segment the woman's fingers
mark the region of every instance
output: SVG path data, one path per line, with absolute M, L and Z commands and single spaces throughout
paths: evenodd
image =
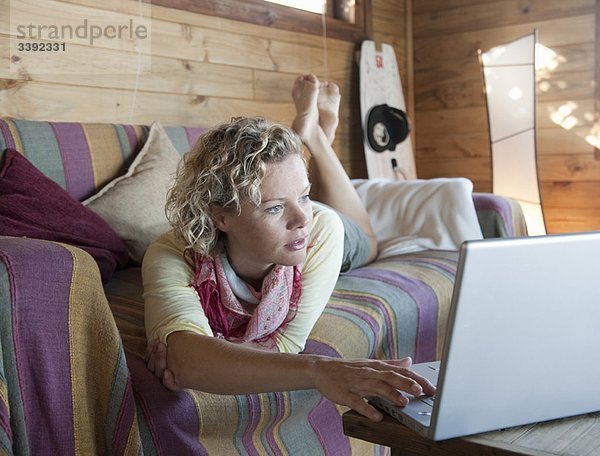
M 364 382 L 364 385 L 354 391 L 357 395 L 363 398 L 380 397 L 385 399 L 398 406 L 403 407 L 408 404 L 409 399 L 395 387 L 383 381 L 371 379 Z
M 174 392 L 178 392 L 183 390 L 176 384 L 175 379 L 172 373 L 169 369 L 165 369 L 163 372 L 162 382 L 165 387 L 170 390 Z
M 345 404 L 357 412 L 373 421 L 377 422 L 383 420 L 383 415 L 382 413 L 359 396 L 358 395 L 353 397 L 351 401 Z
M 430 395 L 435 394 L 435 386 L 427 379 L 421 375 L 410 369 L 412 362 L 411 358 L 403 358 L 405 359 L 380 361 L 373 361 L 373 368 L 385 372 L 393 372 L 400 375 L 403 378 L 394 378 L 392 375 L 388 380 L 391 382 L 398 382 L 398 389 L 416 396 L 423 394 Z
M 176 384 L 174 376 L 171 371 L 167 369 L 166 365 L 167 353 L 167 348 L 165 344 L 156 339 L 154 339 L 148 343 L 145 355 L 145 359 L 148 369 L 155 374 L 155 376 L 162 380 L 163 386 L 172 391 L 177 392 L 181 391 L 181 388 Z
M 166 362 L 167 354 L 166 345 L 160 341 L 154 353 L 154 372 L 157 377 L 162 378 L 164 372 L 166 368 Z
M 349 407 L 373 421 L 380 421 L 383 415 L 373 406 L 366 402 L 366 398 L 375 396 L 384 398 L 397 405 L 402 407 L 408 405 L 408 399 L 401 394 L 398 390 L 381 381 L 370 379 L 364 381 L 360 388 L 352 388 L 348 391 L 338 391 L 339 395 L 328 395 L 330 399 L 341 404 Z
M 399 367 L 410 368 L 412 365 L 412 358 L 410 357 L 407 357 L 399 359 L 387 360 L 385 362 Z
M 370 397 L 381 397 L 399 406 L 406 406 L 410 400 L 400 392 L 405 392 L 415 396 L 435 393 L 435 387 L 425 378 L 405 367 L 411 364 L 409 358 L 393 362 L 370 360 L 344 360 L 328 361 L 321 367 L 317 377 L 317 388 L 327 397 L 333 401 L 343 405 L 347 405 L 370 419 L 377 421 L 381 419 L 381 414 L 363 399 Z
M 166 367 L 167 352 L 165 344 L 157 340 L 153 340 L 148 346 L 146 350 L 145 358 L 148 369 L 155 374 L 158 378 L 162 378 Z
M 158 346 L 158 340 L 155 340 L 148 344 L 145 355 L 145 358 L 146 364 L 149 370 L 154 373 L 155 371 L 155 356 L 156 350 Z
M 400 372 L 391 370 L 383 371 L 379 371 L 377 378 L 384 383 L 400 391 L 406 392 L 414 396 L 420 396 L 423 392 L 423 388 L 419 381 L 421 377 L 405 368 L 399 368 Z
M 154 339 L 148 342 L 145 354 L 145 362 L 148 364 L 153 353 L 157 346 L 159 341 L 156 339 Z
M 401 390 L 384 381 L 382 381 L 378 387 L 376 395 L 385 399 L 401 407 L 408 405 L 409 400 L 401 391 Z
M 402 374 L 412 379 L 419 384 L 422 390 L 420 393 L 416 394 L 410 391 L 406 391 L 412 393 L 410 394 L 419 395 L 423 394 L 428 395 L 434 395 L 436 391 L 435 387 L 429 380 L 413 371 L 407 368 Z
M 424 377 L 405 366 L 410 366 L 412 362 L 409 357 L 401 360 L 392 360 L 380 361 L 376 360 L 358 361 L 359 365 L 364 368 L 366 377 L 381 379 L 400 390 L 416 396 L 423 394 L 431 395 L 435 394 L 435 387 Z

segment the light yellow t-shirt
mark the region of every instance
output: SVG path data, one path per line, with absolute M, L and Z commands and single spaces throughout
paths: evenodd
M 167 335 L 177 331 L 189 331 L 213 337 L 213 333 L 205 316 L 197 293 L 191 285 L 194 275 L 193 269 L 183 257 L 184 244 L 170 231 L 156 238 L 149 247 L 144 257 L 142 267 L 145 307 L 145 323 L 148 340 L 157 338 L 166 343 Z M 313 202 L 313 211 L 314 217 L 308 244 L 314 247 L 308 249 L 306 260 L 302 267 L 302 295 L 295 318 L 276 334 L 275 341 L 280 352 L 298 353 L 303 350 L 308 336 L 328 301 L 339 275 L 343 252 L 344 228 L 339 216 L 333 211 Z

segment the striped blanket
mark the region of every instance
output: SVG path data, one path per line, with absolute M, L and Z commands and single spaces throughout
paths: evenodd
M 344 436 L 340 416 L 344 409 L 331 403 L 314 390 L 240 396 L 220 396 L 192 391 L 176 394 L 164 390 L 148 371 L 141 359 L 146 344 L 143 325 L 143 308 L 139 270 L 130 269 L 118 273 L 106 288 L 107 296 L 125 345 L 137 400 L 143 414 L 143 442 L 153 442 L 148 452 L 170 441 L 166 447 L 177 452 L 193 451 L 197 454 L 301 454 L 314 455 L 377 454 L 382 449 Z M 329 303 L 307 342 L 306 352 L 349 358 L 358 357 L 394 358 L 412 355 L 417 361 L 436 360 L 440 355 L 457 258 L 456 252 L 430 251 L 407 255 L 372 264 L 341 276 Z M 167 440 L 176 426 L 178 435 L 197 438 L 188 440 Z
M 37 455 L 100 454 L 195 455 L 275 454 L 304 455 L 384 454 L 387 449 L 344 436 L 340 416 L 344 409 L 329 402 L 316 390 L 297 391 L 241 396 L 222 396 L 192 391 L 170 392 L 146 369 L 142 356 L 146 346 L 140 268 L 120 269 L 103 290 L 96 263 L 85 251 L 63 244 L 26 238 L 4 237 L 0 237 L 0 454 Z M 312 332 L 305 352 L 345 357 L 397 358 L 411 355 L 417 361 L 433 360 L 440 357 L 458 254 L 450 251 L 424 251 L 387 258 L 341 276 L 324 312 Z M 35 122 L 0 119 L 0 156 L 5 147 L 15 147 L 47 175 L 81 201 L 124 170 L 142 146 L 149 128 L 136 126 Z M 522 235 L 514 220 L 522 220 L 519 211 L 504 199 L 487 195 L 473 196 L 484 235 Z M 203 130 L 173 127 L 166 129 L 178 150 L 183 153 Z
M 140 441 L 133 387 L 120 338 L 101 286 L 98 267 L 90 255 L 80 249 L 51 242 L 31 239 L 0 237 L 0 348 L 3 356 L 0 371 L 0 449 L 3 454 L 32 455 L 109 454 L 137 454 Z
M 140 272 L 137 267 L 118 272 L 105 289 L 108 302 L 101 287 L 96 264 L 87 253 L 73 247 L 46 241 L 0 237 L 1 335 L 2 365 L 0 371 L 0 445 L 6 454 L 289 454 L 380 454 L 385 449 L 343 436 L 340 414 L 344 411 L 313 390 L 239 396 L 221 396 L 192 391 L 174 393 L 166 390 L 146 368 L 141 355 L 145 347 Z M 423 362 L 439 356 L 457 258 L 455 252 L 431 251 L 412 254 L 369 265 L 342 276 L 322 317 L 314 329 L 305 351 L 334 356 L 392 358 L 410 355 Z

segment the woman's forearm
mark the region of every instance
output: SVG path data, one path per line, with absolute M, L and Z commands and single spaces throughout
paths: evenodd
M 163 380 L 168 388 L 176 391 L 184 387 L 217 394 L 246 394 L 295 390 L 315 388 L 333 402 L 350 407 L 373 420 L 383 419 L 381 413 L 365 401 L 367 397 L 380 396 L 402 407 L 409 401 L 400 391 L 415 395 L 435 393 L 435 388 L 424 378 L 409 369 L 411 362 L 410 358 L 383 361 L 366 359 L 351 360 L 315 355 L 304 355 L 271 352 L 231 343 L 224 340 L 183 331 L 169 334 L 165 370 L 163 362 L 159 362 L 158 376 L 165 374 Z M 151 362 L 152 368 L 156 369 L 156 363 Z
M 266 392 L 315 388 L 313 372 L 317 369 L 316 365 L 321 357 L 314 355 L 299 355 L 273 352 L 252 348 L 246 345 L 234 344 L 222 339 L 218 339 L 189 332 L 176 332 L 169 335 L 168 342 L 167 368 L 173 373 L 176 384 L 181 388 L 188 388 L 218 394 L 248 394 Z

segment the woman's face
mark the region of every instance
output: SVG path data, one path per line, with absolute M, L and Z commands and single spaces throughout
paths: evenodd
M 226 211 L 218 211 L 215 220 L 218 228 L 226 234 L 226 243 L 228 259 L 238 275 L 249 283 L 260 282 L 273 265 L 299 265 L 305 260 L 307 244 L 312 222 L 312 210 L 309 195 L 310 186 L 304 162 L 298 154 L 288 156 L 283 162 L 267 164 L 266 171 L 261 185 L 262 203 L 257 207 L 248 200 L 242 202 L 240 215 Z

